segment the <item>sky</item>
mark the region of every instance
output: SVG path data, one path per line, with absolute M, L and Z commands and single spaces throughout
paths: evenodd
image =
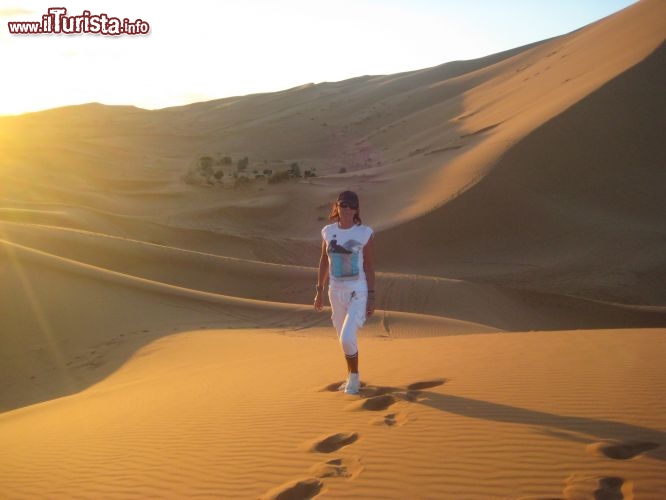
M 0 63 L 3 71 L 0 93 L 0 115 L 22 113 L 87 102 L 130 105 L 154 109 L 247 94 L 278 91 L 309 83 L 333 82 L 364 75 L 390 74 L 436 66 L 450 61 L 473 59 L 570 32 L 633 4 L 633 0 L 220 0 L 192 0 L 176 3 L 141 0 L 76 0 L 57 2 L 50 0 L 0 0 Z M 25 21 L 40 22 L 54 5 L 66 7 L 68 16 L 80 16 L 87 10 L 91 16 L 115 17 L 149 24 L 147 35 L 55 34 L 19 35 L 10 33 L 8 22 Z

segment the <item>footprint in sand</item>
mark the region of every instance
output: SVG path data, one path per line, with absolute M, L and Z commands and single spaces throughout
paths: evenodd
M 353 410 L 384 411 L 398 401 L 396 397 L 390 394 L 383 394 L 385 395 L 376 396 L 358 401 L 349 406 L 348 409 Z
M 353 443 L 359 439 L 359 435 L 356 433 L 337 433 L 311 441 L 306 443 L 306 448 L 310 451 L 322 453 L 331 453 Z
M 566 479 L 566 486 L 563 492 L 563 496 L 564 500 L 574 500 L 582 498 L 593 498 L 596 500 L 629 500 L 633 499 L 633 486 L 631 482 L 620 477 L 612 476 L 585 476 L 573 475 Z
M 353 479 L 364 469 L 359 459 L 354 457 L 332 459 L 315 465 L 310 468 L 310 474 L 315 477 L 293 480 L 272 489 L 259 498 L 263 500 L 300 500 L 313 498 L 323 491 L 324 483 L 317 478 L 332 478 L 341 477 Z M 359 437 L 357 433 L 337 433 L 305 443 L 305 447 L 311 452 L 331 453 L 357 441 Z
M 355 411 L 360 410 L 377 412 L 386 410 L 400 401 L 416 402 L 428 396 L 421 391 L 445 384 L 448 379 L 441 378 L 414 382 L 402 388 L 389 386 L 374 386 L 363 383 L 359 395 L 360 399 L 347 406 L 347 410 Z M 408 420 L 406 414 L 402 412 L 394 412 L 372 420 L 370 424 L 391 427 L 398 427 L 404 425 Z M 319 390 L 321 392 L 334 392 L 338 391 L 343 381 L 332 383 Z
M 391 413 L 375 419 L 370 422 L 374 425 L 385 425 L 388 427 L 399 427 L 403 425 L 407 422 L 407 416 L 401 412 Z
M 312 478 L 299 479 L 291 481 L 272 489 L 260 497 L 261 500 L 300 500 L 312 498 L 321 492 L 324 484 L 316 478 Z
M 363 384 L 363 386 L 359 393 L 360 399 L 347 406 L 347 410 L 384 411 L 396 403 L 401 400 L 412 402 L 418 401 L 422 395 L 421 391 L 427 389 L 443 385 L 447 379 L 435 379 L 431 380 L 421 381 L 410 384 L 404 388 L 393 387 L 389 386 L 375 386 Z M 397 425 L 401 425 L 407 420 L 402 413 L 400 418 L 394 418 L 390 415 L 380 419 L 376 419 L 371 422 L 374 424 L 381 424 L 389 426 Z M 321 389 L 321 391 L 336 391 L 341 383 L 335 382 Z
M 358 458 L 354 457 L 348 457 L 333 459 L 313 465 L 309 471 L 312 476 L 319 478 L 342 478 L 353 479 L 359 475 L 363 469 L 363 466 Z
M 617 460 L 626 460 L 634 458 L 641 455 L 646 452 L 656 448 L 660 445 L 650 442 L 630 442 L 624 443 L 616 441 L 605 441 L 587 445 L 587 451 L 592 454 L 598 455 Z
M 390 386 L 371 386 L 362 381 L 361 384 L 361 389 L 359 393 L 361 397 L 369 398 L 382 395 L 395 393 L 406 390 L 408 394 L 418 394 L 418 391 L 435 387 L 442 385 L 447 382 L 447 379 L 435 379 L 433 380 L 421 381 L 410 384 L 404 389 Z M 320 389 L 319 392 L 338 392 L 345 381 L 336 381 Z
M 339 391 L 341 386 L 344 382 L 345 381 L 338 381 L 330 384 L 319 390 L 321 391 L 318 392 L 335 392 Z

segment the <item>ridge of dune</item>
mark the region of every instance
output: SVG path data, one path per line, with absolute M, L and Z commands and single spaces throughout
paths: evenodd
M 4 238 L 30 248 L 150 282 L 222 296 L 243 298 L 273 303 L 308 304 L 312 298 L 312 281 L 316 268 L 272 263 L 225 256 L 70 229 L 5 223 L 0 225 Z M 660 326 L 666 318 L 666 308 L 632 306 L 581 299 L 576 297 L 517 290 L 493 285 L 416 275 L 379 272 L 377 276 L 378 291 L 377 298 L 379 308 L 389 311 L 430 315 L 507 330 L 541 330 L 579 327 Z M 570 309 L 569 315 L 562 315 L 562 309 Z
M 113 270 L 35 249 L 0 239 L 0 257 L 13 265 L 0 267 L 3 283 L 0 305 L 2 351 L 0 369 L 1 388 L 0 410 L 45 400 L 84 389 L 92 382 L 111 373 L 137 348 L 164 335 L 190 328 L 275 328 L 285 331 L 307 331 L 329 323 L 329 315 L 315 313 L 310 306 L 254 299 L 189 288 Z M 488 325 L 446 317 L 382 310 L 365 326 L 364 335 L 397 338 L 404 336 L 452 335 L 494 331 L 499 329 Z M 317 335 L 331 335 L 328 326 Z

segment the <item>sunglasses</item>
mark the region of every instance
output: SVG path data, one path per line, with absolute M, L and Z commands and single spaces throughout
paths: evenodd
M 347 202 L 338 202 L 337 205 L 341 208 L 350 208 L 354 210 L 358 209 L 358 207 L 357 205 L 353 205 Z

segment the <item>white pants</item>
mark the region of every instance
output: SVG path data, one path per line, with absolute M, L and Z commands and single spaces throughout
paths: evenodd
M 358 329 L 364 325 L 366 319 L 367 291 L 360 291 L 349 288 L 329 288 L 329 298 L 332 309 L 332 321 L 335 328 L 344 353 L 347 358 L 353 358 L 358 355 L 357 334 Z

